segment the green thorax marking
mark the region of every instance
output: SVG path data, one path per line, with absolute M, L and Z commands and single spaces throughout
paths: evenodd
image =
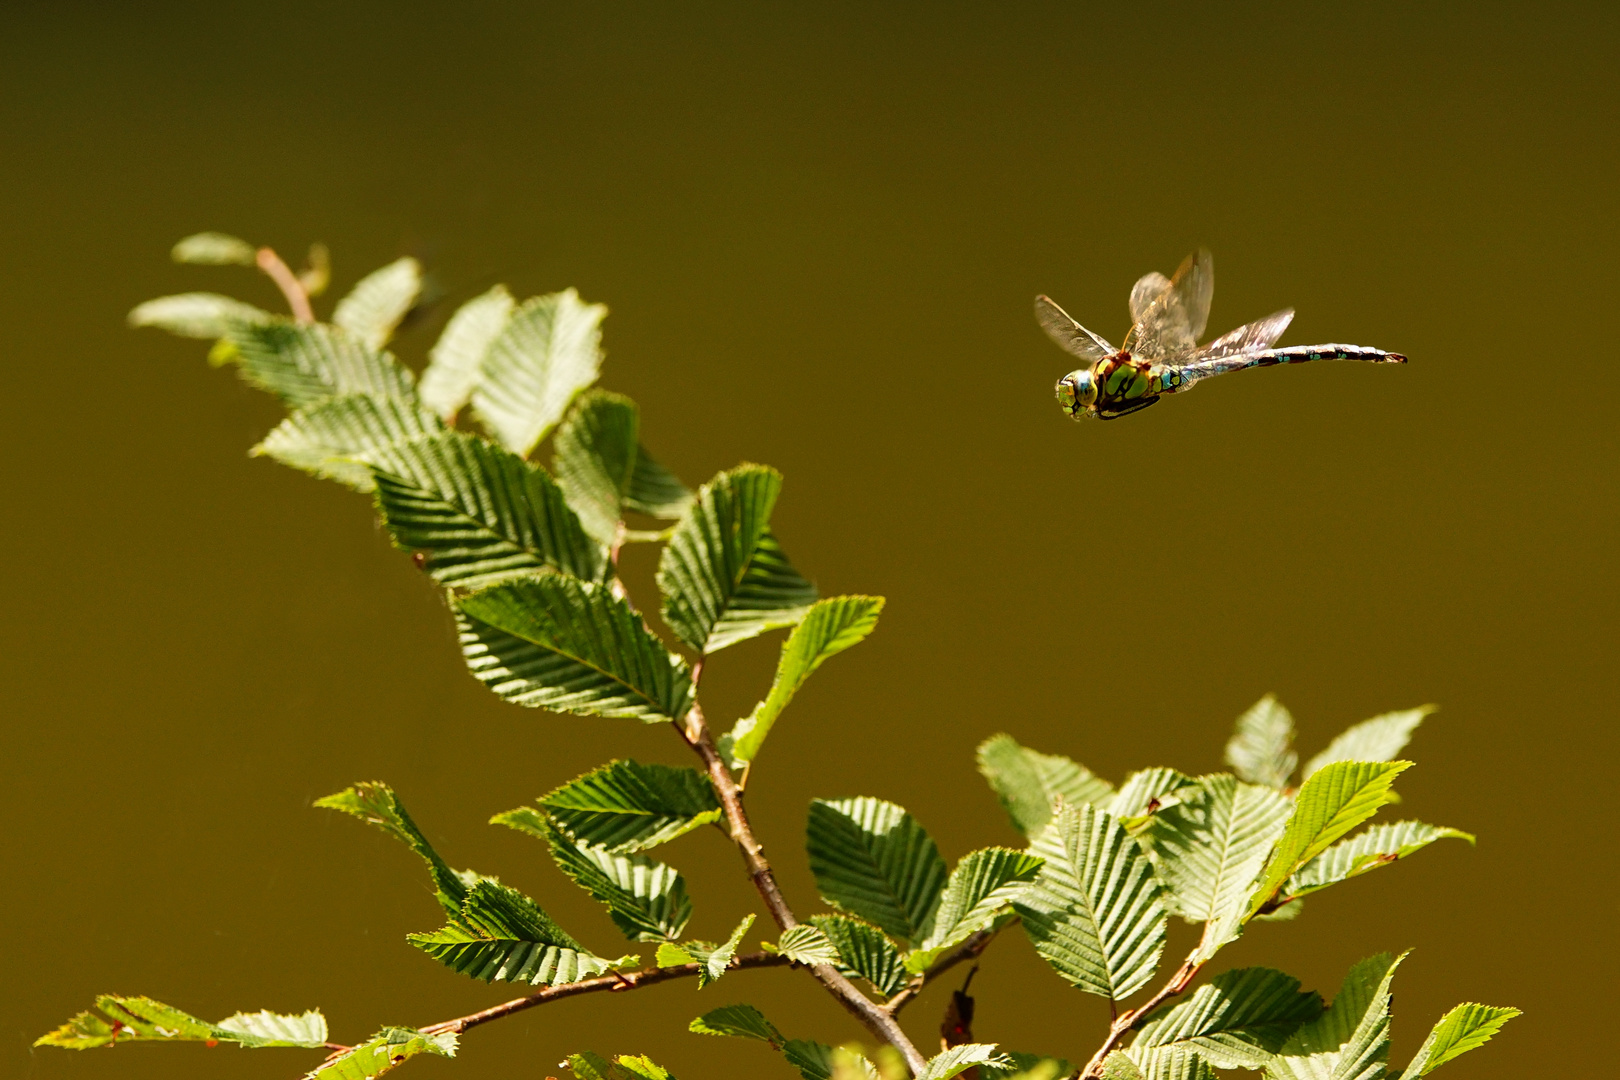
M 1150 362 L 1133 359 L 1128 353 L 1122 352 L 1100 360 L 1096 369 L 1101 401 L 1111 404 L 1130 401 L 1153 395 L 1162 391 L 1154 387 L 1155 380 L 1150 376 Z

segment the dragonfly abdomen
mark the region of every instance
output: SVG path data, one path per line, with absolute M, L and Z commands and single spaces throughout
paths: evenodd
M 1325 344 L 1308 346 L 1296 346 L 1250 354 L 1244 367 L 1258 367 L 1323 360 L 1354 360 L 1378 363 L 1406 363 L 1408 359 L 1404 355 L 1361 346 L 1342 344 Z

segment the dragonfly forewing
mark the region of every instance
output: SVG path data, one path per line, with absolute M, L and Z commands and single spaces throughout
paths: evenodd
M 1201 249 L 1183 261 L 1172 279 L 1155 272 L 1145 275 L 1132 287 L 1131 306 L 1134 324 L 1124 347 L 1129 352 L 1153 360 L 1168 360 L 1191 351 L 1206 327 L 1213 287 L 1212 257 L 1207 250 Z
M 1117 351 L 1105 339 L 1082 326 L 1047 296 L 1041 295 L 1035 299 L 1035 312 L 1038 322 L 1052 340 L 1066 351 L 1088 363 L 1093 363 Z

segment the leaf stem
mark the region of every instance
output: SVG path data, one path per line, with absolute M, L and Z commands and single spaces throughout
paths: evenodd
M 472 1014 L 429 1025 L 420 1029 L 425 1034 L 463 1033 L 471 1028 L 556 1000 L 596 992 L 621 992 L 676 979 L 697 976 L 702 965 L 694 963 L 661 968 L 655 967 L 629 972 L 617 972 L 590 979 L 550 986 L 534 994 L 508 1001 Z M 759 952 L 736 957 L 731 966 L 740 969 L 787 966 L 792 962 L 778 954 Z
M 1117 1016 L 1111 1024 L 1109 1034 L 1099 1049 L 1079 1075 L 1080 1080 L 1101 1076 L 1103 1062 L 1118 1042 L 1138 1020 L 1151 1013 L 1167 1000 L 1183 992 L 1196 976 L 1205 962 L 1189 956 L 1166 983 L 1149 999 L 1142 1005 Z
M 777 926 L 785 931 L 799 924 L 782 893 L 752 827 L 742 801 L 742 792 L 715 744 L 700 707 L 695 701 L 684 726 L 676 726 L 687 743 L 702 759 L 725 813 L 731 838 L 741 852 L 750 877 Z M 842 1006 L 880 1040 L 898 1049 L 914 1076 L 922 1074 L 927 1061 L 888 1010 L 869 999 L 829 963 L 809 967 L 812 974 Z M 702 675 L 703 659 L 698 660 L 693 669 L 694 688 Z
M 308 293 L 297 277 L 275 251 L 268 247 L 262 247 L 257 250 L 255 262 L 258 268 L 271 278 L 286 298 L 295 320 L 303 325 L 315 322 Z
M 939 960 L 926 972 L 899 991 L 882 1006 L 883 1010 L 895 1016 L 922 992 L 928 984 L 959 964 L 978 959 L 1000 931 L 999 928 L 979 931 L 972 935 L 958 948 Z

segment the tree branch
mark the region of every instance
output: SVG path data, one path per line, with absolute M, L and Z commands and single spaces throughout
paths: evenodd
M 1194 959 L 1190 956 L 1166 983 L 1144 1004 L 1117 1016 L 1111 1025 L 1109 1034 L 1095 1055 L 1079 1075 L 1082 1080 L 1101 1076 L 1102 1064 L 1119 1040 L 1140 1019 L 1148 1015 L 1170 998 L 1182 993 L 1192 981 L 1206 961 Z
M 700 706 L 694 703 L 684 725 L 676 728 L 703 761 L 723 808 L 731 837 L 741 852 L 750 877 L 778 927 L 785 931 L 799 924 L 779 887 L 755 835 L 742 802 L 742 792 L 716 746 Z M 900 1051 L 913 1075 L 921 1075 L 927 1061 L 889 1012 L 865 996 L 830 963 L 810 967 L 812 974 L 842 1006 L 875 1036 Z M 693 668 L 694 685 L 701 676 L 702 660 Z
M 659 983 L 697 975 L 702 965 L 694 963 L 663 968 L 653 967 L 630 972 L 613 973 L 590 979 L 548 987 L 534 994 L 512 1000 L 469 1015 L 429 1025 L 420 1029 L 425 1034 L 461 1033 L 479 1025 L 556 1000 L 596 992 L 621 992 Z M 788 966 L 793 962 L 778 954 L 760 952 L 736 957 L 731 966 L 739 969 Z
M 303 325 L 315 322 L 308 294 L 302 283 L 275 251 L 268 247 L 261 247 L 257 251 L 255 260 L 257 267 L 273 280 L 284 295 L 296 321 Z

